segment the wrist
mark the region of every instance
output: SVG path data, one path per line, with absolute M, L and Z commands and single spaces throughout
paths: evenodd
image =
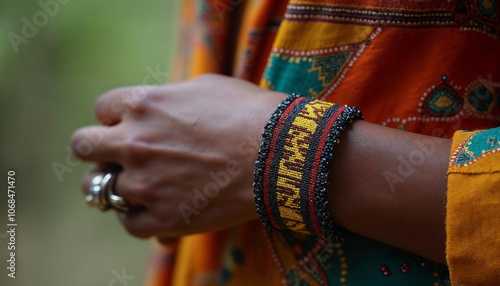
M 279 230 L 287 228 L 299 232 L 310 233 L 325 237 L 332 241 L 339 242 L 342 235 L 331 219 L 328 207 L 327 188 L 330 162 L 335 148 L 339 143 L 340 136 L 350 122 L 361 117 L 360 112 L 353 108 L 292 95 L 282 102 L 273 113 L 265 128 L 255 172 L 255 199 L 259 215 L 264 225 L 271 230 Z

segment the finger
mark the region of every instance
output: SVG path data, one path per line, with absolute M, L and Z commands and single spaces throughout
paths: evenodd
M 93 178 L 99 174 L 104 172 L 107 170 L 118 168 L 116 165 L 101 163 L 99 163 L 92 167 L 83 175 L 81 185 L 82 191 L 85 195 L 89 195 L 91 183 Z
M 123 197 L 128 205 L 130 205 L 132 210 L 140 210 L 144 209 L 143 204 L 139 202 L 139 199 L 143 201 L 145 200 L 138 195 L 134 195 L 137 193 L 132 191 L 125 192 L 133 195 L 123 195 L 122 192 L 117 192 L 117 189 L 128 189 L 131 184 L 130 180 L 127 180 L 127 174 L 123 169 L 113 175 L 113 185 L 110 186 L 111 191 L 116 195 Z M 89 194 L 91 183 L 94 177 L 101 173 L 105 172 L 111 168 L 102 169 L 96 166 L 91 169 L 84 174 L 81 185 L 82 186 L 82 190 L 85 195 Z
M 117 212 L 119 218 L 122 223 L 127 231 L 132 235 L 136 237 L 143 238 L 148 238 L 159 234 L 162 230 L 161 223 L 154 217 L 152 213 L 145 209 L 140 210 L 128 212 Z
M 121 156 L 119 145 L 122 137 L 119 129 L 114 127 L 98 126 L 90 126 L 79 129 L 73 133 L 71 140 L 71 146 L 73 154 L 78 158 L 85 161 L 104 162 L 121 163 L 123 156 Z
M 97 118 L 103 125 L 111 126 L 121 122 L 125 115 L 131 112 L 139 114 L 143 113 L 144 109 L 144 99 L 146 98 L 148 91 L 154 87 L 152 86 L 137 86 L 133 87 L 123 87 L 112 90 L 100 96 L 96 103 L 94 111 Z
M 135 209 L 142 208 L 146 208 L 153 202 L 155 197 L 152 184 L 152 181 L 147 182 L 146 177 L 147 175 L 145 171 L 139 172 L 128 169 L 124 169 L 119 172 L 115 174 L 116 178 L 112 187 L 112 190 L 115 195 L 123 197 L 127 203 Z

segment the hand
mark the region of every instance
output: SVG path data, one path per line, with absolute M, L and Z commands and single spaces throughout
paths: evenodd
M 95 112 L 98 119 L 104 126 L 85 127 L 75 132 L 72 138 L 73 153 L 82 160 L 95 162 L 101 170 L 110 165 L 119 165 L 123 169 L 117 176 L 114 190 L 116 194 L 124 197 L 130 205 L 137 207 L 136 211 L 118 213 L 120 220 L 132 235 L 143 238 L 154 236 L 165 238 L 177 237 L 189 234 L 219 230 L 258 218 L 253 197 L 253 172 L 263 129 L 275 107 L 285 98 L 286 94 L 265 90 L 245 81 L 218 75 L 205 75 L 186 82 L 152 87 L 130 87 L 113 90 L 101 96 L 97 102 Z M 91 178 L 97 174 L 98 169 L 85 174 L 82 185 L 84 192 L 88 192 Z

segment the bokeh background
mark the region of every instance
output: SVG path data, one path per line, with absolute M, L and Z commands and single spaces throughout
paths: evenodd
M 146 268 L 151 242 L 133 238 L 121 227 L 114 213 L 103 213 L 87 207 L 79 188 L 81 176 L 91 165 L 75 163 L 68 151 L 70 137 L 73 131 L 82 126 L 96 124 L 93 114 L 93 103 L 100 94 L 115 87 L 127 85 L 141 85 L 145 77 L 153 71 L 168 72 L 177 47 L 177 24 L 180 0 L 145 0 L 141 1 L 119 0 L 40 0 L 41 3 L 52 3 L 50 15 L 43 9 L 38 0 L 24 1 L 3 0 L 0 4 L 0 179 L 0 285 L 82 286 L 105 285 L 141 285 Z M 17 270 L 15 279 L 7 278 L 7 173 L 10 169 L 16 171 L 16 207 L 17 215 L 16 252 Z M 26 24 L 25 18 L 38 30 L 15 49 L 9 38 L 11 32 L 23 37 L 23 28 Z M 136 277 L 123 283 L 116 278 L 116 272 Z

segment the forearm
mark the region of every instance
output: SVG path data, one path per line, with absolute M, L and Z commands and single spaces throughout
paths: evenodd
M 336 149 L 331 167 L 328 195 L 331 214 L 336 223 L 349 230 L 372 239 L 397 247 L 445 264 L 445 227 L 447 170 L 451 140 L 432 137 L 396 130 L 357 120 L 342 136 L 341 143 Z

